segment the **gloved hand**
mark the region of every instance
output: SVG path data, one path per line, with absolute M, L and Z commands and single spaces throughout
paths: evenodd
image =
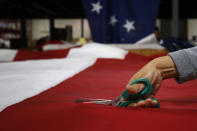
M 131 107 L 154 107 L 157 105 L 157 101 L 155 100 L 150 99 L 155 96 L 160 87 L 162 80 L 169 78 L 177 77 L 177 71 L 174 63 L 170 56 L 164 56 L 155 59 L 151 61 L 141 68 L 137 73 L 132 76 L 128 83 L 126 87 L 126 90 L 131 94 L 136 94 L 142 90 L 145 86 L 143 83 L 138 83 L 131 86 L 130 85 L 132 82 L 140 78 L 144 78 L 148 79 L 152 86 L 153 90 L 153 92 L 147 96 L 145 96 L 145 101 L 140 101 L 137 103 L 133 103 L 128 106 Z

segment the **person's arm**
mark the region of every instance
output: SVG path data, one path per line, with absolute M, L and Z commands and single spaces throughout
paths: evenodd
M 174 52 L 168 54 L 172 59 L 174 62 L 177 69 L 178 74 L 176 78 L 176 79 L 178 83 L 182 83 L 186 81 L 192 80 L 196 78 L 197 78 L 197 47 L 194 47 L 192 48 L 181 50 Z
M 135 80 L 141 78 L 145 78 L 149 80 L 153 88 L 153 93 L 148 96 L 146 96 L 146 100 L 145 101 L 141 101 L 137 103 L 133 103 L 128 106 L 133 107 L 155 107 L 156 105 L 156 101 L 150 99 L 150 98 L 155 96 L 157 91 L 160 87 L 162 80 L 169 78 L 176 78 L 177 82 L 181 83 L 190 80 L 197 78 L 197 46 L 193 48 L 187 49 L 174 52 L 170 53 L 166 56 L 160 57 L 153 60 L 148 63 L 137 72 L 137 73 L 132 76 L 128 83 L 126 87 L 126 90 L 131 94 L 135 94 L 139 92 L 144 88 L 144 84 L 142 83 L 135 84 L 131 86 L 129 85 Z

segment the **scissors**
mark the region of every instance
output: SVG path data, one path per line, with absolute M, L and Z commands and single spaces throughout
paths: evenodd
M 101 99 L 88 99 L 84 98 L 75 100 L 75 102 L 80 103 L 89 103 L 102 104 L 112 106 L 123 107 L 127 107 L 132 103 L 136 103 L 140 101 L 144 100 L 146 99 L 141 99 L 145 96 L 152 93 L 152 86 L 148 79 L 144 78 L 139 78 L 141 79 L 138 79 L 134 81 L 129 85 L 132 85 L 138 83 L 143 83 L 145 84 L 145 88 L 141 91 L 138 93 L 134 95 L 129 94 L 127 90 L 125 90 L 121 93 L 122 94 L 113 100 Z M 154 98 L 152 98 L 152 100 L 156 100 L 157 102 L 156 108 L 160 108 L 160 104 L 158 100 Z

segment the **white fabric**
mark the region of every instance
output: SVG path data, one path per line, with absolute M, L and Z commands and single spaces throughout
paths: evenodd
M 75 48 L 70 51 L 68 55 L 68 57 L 73 58 L 87 57 L 104 58 L 115 58 L 124 59 L 125 56 L 128 52 L 127 51 L 120 48 L 114 46 L 101 44 L 97 43 L 88 43 L 87 45 L 86 43 L 83 47 L 79 48 Z
M 48 44 L 44 46 L 43 45 L 43 49 L 42 47 L 43 51 L 53 50 L 66 49 L 71 48 L 77 46 L 76 44 Z
M 0 63 L 0 111 L 11 105 L 38 94 L 48 89 L 69 78 L 83 70 L 89 67 L 95 63 L 97 58 L 114 58 L 123 59 L 128 52 L 123 50 L 115 47 L 109 47 L 105 45 L 91 44 L 75 49 L 71 49 L 69 53 L 67 58 L 62 59 L 42 60 L 17 62 L 5 63 Z
M 15 57 L 18 51 L 18 50 L 4 49 L 0 49 L 0 62 L 13 61 L 13 60 Z
M 154 33 L 151 34 L 143 38 L 136 42 L 136 44 L 151 44 L 153 43 L 156 44 L 154 43 L 158 44 L 158 42 L 154 34 Z
M 155 35 L 153 34 L 151 34 L 142 39 L 138 41 L 134 44 L 111 44 L 113 45 L 123 49 L 128 49 L 126 50 L 133 49 L 152 49 L 161 50 L 165 49 L 164 47 L 160 45 L 158 41 L 157 42 Z

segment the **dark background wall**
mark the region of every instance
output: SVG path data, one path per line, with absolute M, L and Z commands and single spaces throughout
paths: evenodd
M 48 1 L 36 0 L 0 0 L 0 18 L 47 18 L 51 17 L 60 18 L 84 18 L 85 16 L 82 5 L 81 4 L 81 0 L 52 0 Z M 195 0 L 179 0 L 179 10 L 180 18 L 184 19 L 189 18 L 197 18 L 197 7 L 196 9 L 197 1 Z M 172 0 L 160 0 L 160 6 L 158 16 L 158 18 L 167 19 L 168 17 L 168 19 L 172 18 Z
M 0 0 L 0 20 L 3 19 L 19 19 L 21 22 L 22 27 L 20 28 L 22 29 L 21 34 L 23 37 L 25 42 L 23 43 L 26 43 L 25 37 L 26 37 L 25 19 L 34 19 L 45 18 L 50 19 L 50 23 L 51 34 L 54 34 L 52 29 L 54 28 L 54 21 L 52 21 L 56 18 L 86 18 L 81 2 L 81 0 L 52 0 L 48 1 L 38 0 Z M 178 25 L 179 31 L 179 38 L 183 39 L 187 39 L 187 19 L 192 18 L 197 18 L 197 10 L 196 6 L 197 4 L 197 0 L 178 0 L 179 12 L 179 27 Z M 173 8 L 172 1 L 174 0 L 160 0 L 160 5 L 157 18 L 160 19 L 160 33 L 163 38 L 172 36 L 172 14 Z

